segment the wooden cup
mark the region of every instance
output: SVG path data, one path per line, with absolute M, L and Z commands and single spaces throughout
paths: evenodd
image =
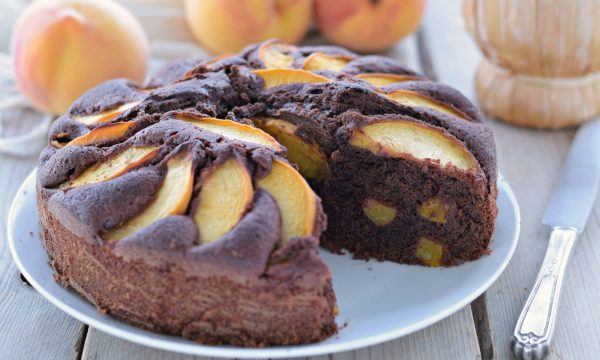
M 600 20 L 600 0 L 559 0 L 555 1 L 523 0 L 463 0 L 463 12 L 467 27 L 485 56 L 477 72 L 476 81 L 477 92 L 481 105 L 488 114 L 513 124 L 539 128 L 558 128 L 577 125 L 600 113 Z

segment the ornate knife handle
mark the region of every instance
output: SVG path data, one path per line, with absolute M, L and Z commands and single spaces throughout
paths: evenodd
M 558 305 L 564 273 L 570 253 L 578 235 L 578 230 L 571 228 L 555 227 L 552 231 L 548 247 L 542 266 L 538 274 L 535 284 L 519 317 L 511 343 L 511 348 L 516 358 L 526 360 L 536 360 L 543 359 L 549 352 L 549 348 L 555 325 Z

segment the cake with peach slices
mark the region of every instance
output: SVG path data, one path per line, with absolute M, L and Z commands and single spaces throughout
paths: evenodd
M 488 251 L 496 216 L 496 162 L 493 136 L 474 106 L 454 89 L 433 82 L 382 56 L 361 56 L 337 47 L 297 47 L 272 41 L 250 46 L 239 54 L 204 60 L 176 62 L 160 71 L 144 86 L 117 79 L 100 85 L 83 95 L 53 126 L 38 169 L 37 194 L 43 239 L 58 282 L 80 293 L 102 311 L 148 330 L 188 338 L 202 343 L 259 346 L 320 342 L 338 331 L 335 321 L 337 309 L 330 271 L 317 252 L 318 244 L 334 252 L 349 251 L 356 257 L 430 266 L 450 266 L 477 259 Z

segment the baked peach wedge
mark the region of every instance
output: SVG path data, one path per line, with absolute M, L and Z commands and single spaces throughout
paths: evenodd
M 327 54 L 320 52 L 315 52 L 309 56 L 304 60 L 303 69 L 308 71 L 325 70 L 333 71 L 338 72 L 342 70 L 353 58 L 349 56 L 345 55 L 333 55 Z
M 382 73 L 364 73 L 353 76 L 354 78 L 362 80 L 367 82 L 374 86 L 380 87 L 408 81 L 414 81 L 421 80 L 421 78 L 417 76 L 407 75 L 394 74 Z
M 129 102 L 112 109 L 96 114 L 85 115 L 79 116 L 72 116 L 73 120 L 80 123 L 87 125 L 93 125 L 110 122 L 123 113 L 128 110 L 140 103 L 138 102 Z
M 116 178 L 133 169 L 139 167 L 155 158 L 159 152 L 159 148 L 151 146 L 141 146 L 137 147 L 131 147 L 116 155 L 102 162 L 93 165 L 82 172 L 79 176 L 60 185 L 60 188 L 69 188 L 92 184 Z
M 123 138 L 129 130 L 133 128 L 137 123 L 133 121 L 126 122 L 112 123 L 98 126 L 87 133 L 76 138 L 67 143 L 66 146 L 82 146 L 111 141 Z
M 234 156 L 222 163 L 209 167 L 202 172 L 200 180 L 202 185 L 199 195 L 198 203 L 194 212 L 193 217 L 198 228 L 201 243 L 206 244 L 217 240 L 230 231 L 242 218 L 252 203 L 254 192 L 251 175 L 242 160 Z
M 197 117 L 192 115 L 182 114 L 176 114 L 175 117 L 180 120 L 187 122 L 201 129 L 209 131 L 220 135 L 228 139 L 244 141 L 245 142 L 258 144 L 272 149 L 276 151 L 283 151 L 283 147 L 270 135 L 258 128 L 246 124 L 238 123 L 234 121 L 225 119 L 220 119 L 208 117 Z
M 191 151 L 182 151 L 166 161 L 166 175 L 161 185 L 156 194 L 155 198 L 141 213 L 117 227 L 103 232 L 102 237 L 106 240 L 113 241 L 122 239 L 163 218 L 173 215 L 182 214 L 186 211 L 190 201 L 192 193 L 194 178 L 194 166 L 193 157 Z
M 290 68 L 294 61 L 294 56 L 291 54 L 296 50 L 296 46 L 281 43 L 276 41 L 268 41 L 261 45 L 258 50 L 258 57 L 267 69 L 276 68 Z
M 280 143 L 288 149 L 287 157 L 290 162 L 297 164 L 302 175 L 309 179 L 316 179 L 328 177 L 329 172 L 326 155 L 318 144 L 303 139 L 296 134 L 297 126 L 290 122 L 280 119 L 269 117 L 258 117 L 252 119 L 257 126 L 274 137 Z
M 295 69 L 282 69 L 279 68 L 275 69 L 266 69 L 254 70 L 253 73 L 260 77 L 264 82 L 265 89 L 268 89 L 284 85 L 300 83 L 311 84 L 332 82 L 329 78 L 305 70 Z
M 290 165 L 282 160 L 275 159 L 272 163 L 271 171 L 265 176 L 257 181 L 257 186 L 266 191 L 274 198 L 280 210 L 282 225 L 280 243 L 282 245 L 292 238 L 308 236 L 312 235 L 315 229 L 318 202 L 317 197 L 304 178 Z
M 385 120 L 372 123 L 354 131 L 350 139 L 350 144 L 356 147 L 365 149 L 377 155 L 401 158 L 408 156 L 422 160 L 429 159 L 438 161 L 442 167 L 452 165 L 462 170 L 473 172 L 477 172 L 479 168 L 478 162 L 465 146 L 454 137 L 433 127 L 410 121 L 398 119 L 399 120 Z
M 465 120 L 469 119 L 462 113 L 450 106 L 426 96 L 413 91 L 405 90 L 395 90 L 385 94 L 385 96 L 400 104 L 408 106 L 416 106 L 428 108 L 439 112 L 459 118 Z

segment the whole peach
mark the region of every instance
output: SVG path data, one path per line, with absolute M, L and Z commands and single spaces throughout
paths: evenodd
M 315 14 L 317 26 L 324 36 L 332 42 L 358 52 L 375 52 L 385 50 L 402 38 L 416 30 L 420 24 L 425 5 L 425 0 L 349 0 L 343 1 L 315 0 Z
M 228 52 L 236 52 L 242 49 L 246 45 L 271 38 L 278 38 L 285 42 L 296 43 L 304 36 L 309 27 L 312 13 L 312 0 L 185 0 L 185 16 L 190 29 L 199 42 L 210 51 L 216 54 Z
M 17 85 L 22 92 L 37 108 L 56 114 L 64 113 L 73 101 L 90 88 L 104 81 L 112 78 L 123 77 L 142 82 L 147 70 L 149 53 L 147 39 L 139 22 L 124 8 L 112 0 L 39 0 L 29 6 L 18 20 L 12 35 L 12 49 Z

